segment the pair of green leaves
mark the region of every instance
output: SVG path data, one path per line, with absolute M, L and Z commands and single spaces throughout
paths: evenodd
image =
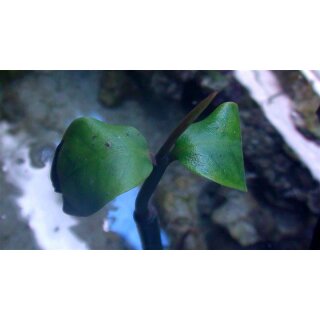
M 69 214 L 79 216 L 87 216 L 93 214 L 114 198 L 142 183 L 151 173 L 153 166 L 146 140 L 135 128 L 126 126 L 112 125 L 90 118 L 80 118 L 71 123 L 57 149 L 52 166 L 51 177 L 55 191 L 63 194 L 64 211 Z M 173 157 L 194 173 L 198 174 L 225 186 L 246 191 L 241 140 L 240 123 L 237 104 L 230 102 L 222 104 L 204 120 L 193 124 L 178 138 L 171 153 Z

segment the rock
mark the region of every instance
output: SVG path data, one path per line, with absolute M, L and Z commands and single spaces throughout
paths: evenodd
M 160 215 L 161 223 L 170 238 L 171 243 L 170 247 L 173 249 L 205 249 L 206 245 L 200 227 L 200 221 L 197 208 L 197 198 L 203 184 L 206 183 L 204 179 L 190 173 L 179 164 L 175 163 L 169 167 L 157 189 L 154 197 L 154 201 Z
M 29 154 L 32 166 L 38 168 L 43 168 L 48 161 L 52 161 L 53 157 L 56 147 L 52 142 L 38 141 L 30 144 Z
M 77 218 L 78 224 L 74 227 L 72 229 L 79 238 L 83 239 L 86 243 L 90 249 L 97 250 L 114 250 L 129 249 L 128 245 L 121 236 L 113 232 L 106 232 L 102 230 L 102 228 L 105 218 L 106 210 L 102 209 L 97 213 L 89 217 L 84 218 Z
M 247 172 L 253 173 L 255 178 L 252 181 L 252 189 L 256 196 L 260 201 L 270 203 L 275 207 L 279 207 L 294 212 L 300 211 L 302 215 L 307 215 L 307 212 L 311 213 L 307 198 L 308 193 L 318 188 L 318 182 L 313 179 L 310 173 L 292 154 L 287 152 L 287 148 L 283 140 L 273 127 L 269 124 L 259 108 L 240 103 L 241 109 L 241 117 L 243 124 L 243 146 Z
M 28 71 L 10 70 L 0 70 L 0 86 L 3 85 L 5 85 L 17 79 L 18 79 L 27 73 L 28 73 Z
M 231 190 L 225 190 L 225 199 L 229 199 L 225 203 L 213 211 L 211 219 L 213 220 L 213 222 L 221 225 L 227 228 L 232 238 L 238 241 L 242 246 L 254 244 L 259 241 L 259 236 L 253 224 L 253 219 L 250 219 L 250 215 L 251 211 L 255 210 L 256 215 L 260 213 L 256 211 L 257 204 L 250 199 L 248 194 L 243 194 L 237 191 Z
M 315 222 L 315 215 L 318 211 L 317 205 L 319 192 L 319 183 L 313 179 L 309 171 L 305 168 L 288 148 L 279 134 L 267 120 L 260 109 L 250 98 L 243 88 L 234 81 L 230 81 L 229 85 L 222 93 L 224 99 L 236 101 L 239 105 L 242 124 L 243 145 L 248 188 L 249 192 L 245 194 L 224 190 L 220 187 L 200 194 L 199 204 L 200 210 L 206 216 L 210 215 L 212 225 L 218 224 L 227 230 L 230 237 L 237 241 L 242 248 L 249 248 L 264 243 L 271 243 L 273 247 L 281 248 L 281 243 L 286 243 L 286 248 L 294 248 L 307 249 Z M 208 204 L 208 193 L 212 199 L 212 205 L 210 210 Z M 210 241 L 215 241 L 213 236 Z
M 221 90 L 227 85 L 228 81 L 222 72 L 216 71 L 204 72 L 206 71 L 163 71 L 158 70 L 154 71 L 106 71 L 102 79 L 100 92 L 99 96 L 104 105 L 111 107 L 119 104 L 128 99 L 140 99 L 155 100 L 153 99 L 169 100 L 179 102 L 188 110 L 213 91 Z
M 104 249 L 111 250 L 127 250 L 131 249 L 129 245 L 127 244 L 123 238 L 119 236 L 119 234 L 112 232 L 106 232 L 105 237 L 105 245 Z
M 102 78 L 101 83 L 99 94 L 99 98 L 102 103 L 107 107 L 114 107 L 118 105 L 126 99 L 134 97 L 137 93 L 138 88 L 135 83 L 128 75 L 126 71 L 105 71 Z
M 139 88 L 142 96 L 148 99 L 156 99 L 176 101 L 182 101 L 183 90 L 184 84 L 193 79 L 194 79 L 197 73 L 196 71 L 163 71 L 157 70 L 155 71 L 133 71 L 129 72 L 130 77 L 133 79 Z
M 231 235 L 234 239 L 238 239 L 239 243 L 244 246 L 247 245 L 253 244 L 257 242 L 258 242 L 259 238 L 255 229 L 252 224 L 249 223 L 244 221 L 241 221 L 229 227 L 229 231 Z
M 175 100 L 180 100 L 181 96 L 181 84 L 177 81 L 175 81 L 174 76 L 170 77 L 170 73 L 165 73 L 161 71 L 154 71 L 151 75 L 149 85 L 148 83 L 149 89 L 149 91 L 154 95 L 161 97 L 169 98 Z
M 285 92 L 293 101 L 296 109 L 293 111 L 296 111 L 292 114 L 292 118 L 296 126 L 300 131 L 304 135 L 309 139 L 317 141 L 320 145 L 320 125 L 318 117 L 317 119 L 316 111 L 319 106 L 320 102 L 320 98 L 313 90 L 310 84 L 305 78 L 300 71 L 274 71 L 283 88 Z
M 226 188 L 213 183 L 208 183 L 204 188 L 200 194 L 199 203 L 199 209 L 200 213 L 208 215 L 210 211 L 210 220 L 205 222 L 207 224 L 205 232 L 210 235 L 211 241 L 216 241 L 221 244 L 221 247 L 216 247 L 216 244 L 208 244 L 209 247 L 213 247 L 217 249 L 228 249 L 228 242 L 235 242 L 239 244 L 239 248 L 255 244 L 264 239 L 270 239 L 275 229 L 275 224 L 271 208 L 262 207 L 250 193 L 246 193 Z M 224 229 L 226 234 L 223 234 L 226 244 L 216 237 L 221 235 L 221 233 L 215 235 L 214 231 L 210 231 L 210 228 L 215 230 L 217 225 Z M 212 199 L 210 208 L 210 199 Z M 211 227 L 208 226 L 211 222 Z M 215 199 L 221 199 L 218 201 Z
M 3 95 L 1 100 L 0 101 L 0 119 L 4 119 L 10 122 L 18 122 L 22 120 L 25 116 L 26 115 L 23 101 L 22 100 L 14 91 L 9 91 L 8 89 Z
M 320 187 L 314 189 L 307 194 L 307 204 L 310 211 L 317 215 L 320 215 Z

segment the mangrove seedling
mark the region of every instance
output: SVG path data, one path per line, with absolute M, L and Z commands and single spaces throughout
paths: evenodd
M 146 140 L 138 130 L 132 127 L 119 125 L 112 125 L 95 119 L 84 117 L 74 120 L 67 129 L 54 155 L 51 172 L 51 178 L 55 191 L 62 194 L 64 213 L 80 217 L 85 217 L 93 214 L 119 195 L 141 184 L 141 188 L 136 199 L 135 210 L 133 214 L 144 249 L 162 249 L 159 224 L 157 215 L 151 208 L 149 202 L 160 180 L 169 164 L 176 160 L 192 172 L 222 185 L 240 190 L 246 191 L 239 115 L 237 103 L 231 102 L 225 102 L 220 105 L 207 117 L 199 122 L 195 122 L 215 97 L 217 93 L 212 93 L 195 107 L 180 123 L 169 136 L 156 155 L 151 157 Z

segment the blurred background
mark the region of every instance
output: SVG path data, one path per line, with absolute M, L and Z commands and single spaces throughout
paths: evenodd
M 137 188 L 121 195 L 96 214 L 87 218 L 76 218 L 63 214 L 61 196 L 54 192 L 49 175 L 54 151 L 68 125 L 78 116 L 90 116 L 110 123 L 134 126 L 146 136 L 151 151 L 156 152 L 167 136 L 185 114 L 201 100 L 214 90 L 221 91 L 208 113 L 219 103 L 229 101 L 238 103 L 241 117 L 243 144 L 248 192 L 244 193 L 223 187 L 194 175 L 177 163 L 172 164 L 165 174 L 153 198 L 153 203 L 159 214 L 165 246 L 171 249 L 308 249 L 315 224 L 320 214 L 320 125 L 319 121 L 320 89 L 320 71 L 268 71 L 0 71 L 0 249 L 142 249 L 132 216 Z

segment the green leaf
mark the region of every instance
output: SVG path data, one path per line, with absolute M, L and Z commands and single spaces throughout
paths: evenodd
M 69 214 L 79 216 L 87 216 L 93 214 L 114 198 L 142 183 L 149 175 L 153 169 L 146 141 L 139 131 L 132 127 L 112 125 L 90 118 L 79 118 L 72 122 L 64 135 L 61 143 L 57 148 L 52 167 L 51 178 L 56 191 L 63 193 L 64 211 Z
M 225 186 L 245 191 L 247 190 L 245 180 L 240 126 L 240 122 L 237 103 L 227 102 L 222 104 L 204 120 L 193 124 L 185 131 L 177 141 L 173 150 L 172 155 L 191 171 Z

